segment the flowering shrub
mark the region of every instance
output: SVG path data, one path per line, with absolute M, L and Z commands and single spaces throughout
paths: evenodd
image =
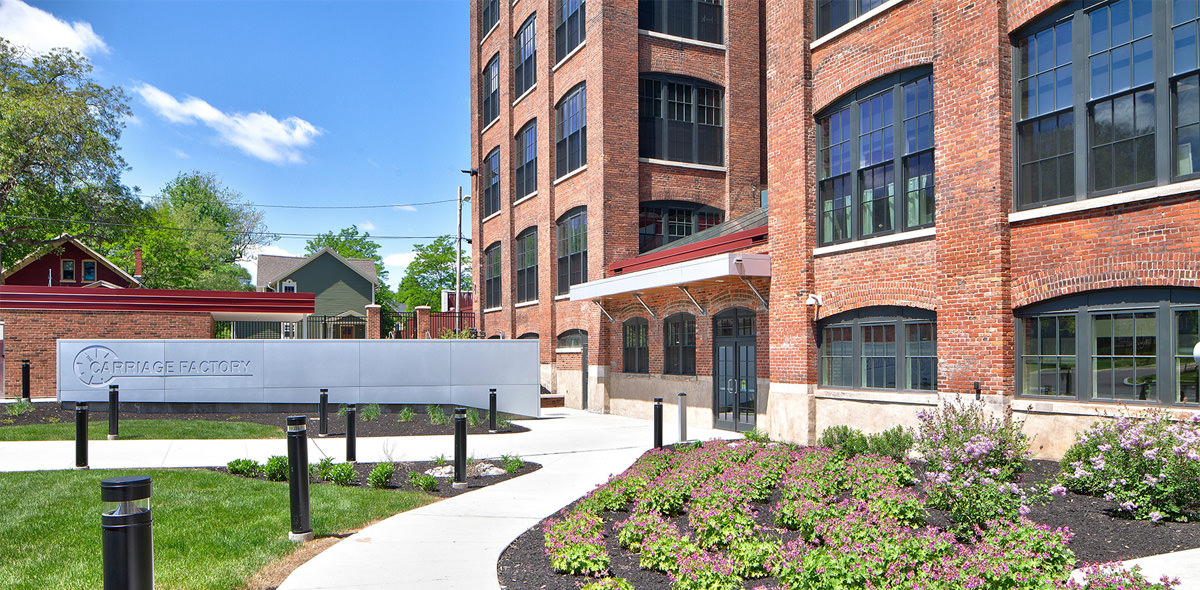
M 692 501 L 688 511 L 688 522 L 695 534 L 695 542 L 701 547 L 707 549 L 723 548 L 738 539 L 753 536 L 755 525 L 753 518 L 756 514 L 747 504 L 725 494 L 714 494 Z
M 566 514 L 562 519 L 547 521 L 543 527 L 546 554 L 550 557 L 551 565 L 556 571 L 573 575 L 606 573 L 610 564 L 610 558 L 604 546 L 602 529 L 603 521 L 598 515 L 584 510 Z
M 1161 577 L 1158 583 L 1149 582 L 1142 576 L 1140 566 L 1135 566 L 1130 570 L 1126 570 L 1118 564 L 1108 563 L 1106 564 L 1092 564 L 1082 569 L 1084 579 L 1082 583 L 1075 580 L 1070 580 L 1056 583 L 1054 587 L 1058 589 L 1069 590 L 1172 590 L 1179 581 L 1165 576 Z
M 647 535 L 660 531 L 669 525 L 659 514 L 652 512 L 636 512 L 622 523 L 618 531 L 618 542 L 620 546 L 635 552 L 640 552 L 643 541 Z
M 1078 493 L 1105 497 L 1117 504 L 1118 509 L 1135 518 L 1157 520 L 1192 520 L 1200 501 L 1200 414 L 1185 422 L 1173 422 L 1167 412 L 1149 412 L 1141 417 L 1120 416 L 1116 420 L 1098 422 L 1089 430 L 1077 436 L 1077 441 L 1063 456 L 1061 477 L 1066 487 Z
M 778 553 L 780 546 L 778 541 L 756 537 L 742 537 L 733 541 L 728 548 L 728 554 L 733 566 L 734 575 L 747 579 L 754 579 L 766 577 L 770 575 L 767 564 Z
M 667 524 L 667 526 L 650 530 L 643 540 L 639 563 L 642 568 L 670 573 L 678 569 L 680 559 L 701 550 L 686 537 L 681 535 L 675 525 Z
M 672 590 L 740 590 L 742 586 L 742 579 L 733 573 L 734 565 L 728 557 L 718 554 L 700 551 L 683 556 L 679 559 L 678 571 L 669 572 L 668 576 L 672 581 Z
M 581 590 L 634 590 L 634 586 L 625 579 L 617 577 L 606 577 L 582 586 Z

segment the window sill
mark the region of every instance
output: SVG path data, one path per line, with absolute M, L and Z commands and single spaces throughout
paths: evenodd
M 553 184 L 556 186 L 561 183 L 587 170 L 587 164 L 585 164 L 554 180 Z
M 814 50 L 820 46 L 829 42 L 839 37 L 845 33 L 874 18 L 880 14 L 907 0 L 888 0 L 888 1 L 854 19 L 810 43 L 810 50 Z
M 1094 400 L 1086 402 L 1082 402 L 1070 396 L 1065 399 L 1053 400 L 1042 397 L 1030 397 L 1018 395 L 1011 401 L 1012 411 L 1027 414 L 1041 414 L 1087 416 L 1110 416 L 1118 403 L 1133 408 L 1161 408 L 1157 401 L 1138 402 L 1133 400 Z M 1166 406 L 1172 411 L 1195 409 L 1181 406 Z
M 586 47 L 587 40 L 585 38 L 577 47 L 572 50 L 552 67 L 552 72 L 555 72 L 564 65 L 579 52 Z
M 638 161 L 644 163 L 693 169 L 720 172 L 727 172 L 728 168 L 724 166 L 717 166 L 667 160 L 651 158 L 643 158 L 639 157 Z
M 493 219 L 497 217 L 501 214 L 501 210 L 499 210 L 491 214 L 481 220 L 481 224 L 484 224 Z
M 516 309 L 533 306 L 538 305 L 539 301 L 537 300 L 531 300 L 533 301 L 528 301 L 515 304 L 512 308 Z
M 499 122 L 500 118 L 497 117 L 487 124 L 484 128 L 480 130 L 480 135 L 483 135 L 495 125 Z
M 517 98 L 512 102 L 512 106 L 514 107 L 526 97 L 530 95 L 537 87 L 537 83 L 536 82 L 527 89 Z
M 1166 185 L 1134 190 L 1122 193 L 1043 207 L 1011 213 L 1008 218 L 1010 224 L 1024 221 L 1073 213 L 1112 206 L 1143 201 L 1186 193 L 1200 190 L 1200 180 L 1190 180 Z
M 504 308 L 500 307 L 491 307 L 493 308 L 488 308 L 483 310 L 483 313 L 489 313 L 498 312 L 502 310 Z
M 577 347 L 575 348 L 557 348 L 553 351 L 557 354 L 582 354 L 582 348 Z
M 638 29 L 638 34 L 671 41 L 725 51 L 726 45 L 697 40 L 685 37 L 682 37 L 645 29 Z
M 498 18 L 496 25 L 495 23 L 489 30 L 481 39 L 479 43 L 481 47 L 490 37 L 494 31 L 498 29 L 500 22 Z
M 531 200 L 537 196 L 537 190 L 524 196 L 514 202 L 512 206 L 515 207 L 520 204 L 527 201 Z
M 570 298 L 570 294 L 568 293 L 569 294 L 558 295 L 554 297 L 554 301 L 559 301 L 566 300 Z
M 939 396 L 937 392 L 913 391 L 905 392 L 870 390 L 844 389 L 822 389 L 818 387 L 814 393 L 814 398 L 831 400 L 910 405 L 937 406 L 939 402 Z
M 869 248 L 877 246 L 917 240 L 936 236 L 936 228 L 931 227 L 871 238 L 827 246 L 814 248 L 813 257 Z

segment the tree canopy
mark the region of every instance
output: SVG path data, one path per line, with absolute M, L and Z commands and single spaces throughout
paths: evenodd
M 442 289 L 453 289 L 455 285 L 455 261 L 454 237 L 447 235 L 439 237 L 429 244 L 418 244 L 414 246 L 416 256 L 409 265 L 397 289 L 397 298 L 410 309 L 427 304 L 434 311 L 440 311 L 440 293 Z M 461 289 L 465 291 L 471 290 L 470 257 L 464 252 L 462 256 L 463 276 Z
M 382 256 L 378 252 L 381 246 L 370 238 L 369 232 L 360 232 L 355 224 L 341 230 L 335 235 L 332 231 L 320 234 L 306 242 L 305 256 L 310 256 L 327 247 L 346 258 L 370 259 L 374 261 L 378 278 L 382 281 L 387 278 L 388 273 L 384 268 Z
M 0 266 L 10 264 L 64 232 L 97 243 L 120 237 L 131 223 L 144 222 L 144 213 L 133 193 L 120 183 L 120 174 L 128 167 L 119 154 L 118 141 L 130 111 L 124 91 L 119 87 L 105 87 L 92 80 L 90 62 L 79 54 L 62 48 L 33 58 L 0 38 Z

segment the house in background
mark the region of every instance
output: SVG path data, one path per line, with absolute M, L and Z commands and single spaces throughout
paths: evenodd
M 327 247 L 307 257 L 260 255 L 257 262 L 256 287 L 258 291 L 313 293 L 315 297 L 314 314 L 298 325 L 281 327 L 283 334 L 276 336 L 243 335 L 240 331 L 234 337 L 349 338 L 367 338 L 366 306 L 374 303 L 374 292 L 379 284 L 374 261 L 369 259 L 347 259 Z
M 10 285 L 61 287 L 137 288 L 141 285 L 136 278 L 76 238 L 63 233 L 51 243 L 39 248 L 9 268 L 4 270 L 2 283 Z

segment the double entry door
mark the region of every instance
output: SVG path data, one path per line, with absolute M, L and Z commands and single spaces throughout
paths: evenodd
M 755 315 L 753 311 L 742 308 L 733 308 L 716 315 L 713 321 L 714 337 L 714 424 L 716 428 L 737 431 L 754 430 L 757 411 L 757 384 Z

